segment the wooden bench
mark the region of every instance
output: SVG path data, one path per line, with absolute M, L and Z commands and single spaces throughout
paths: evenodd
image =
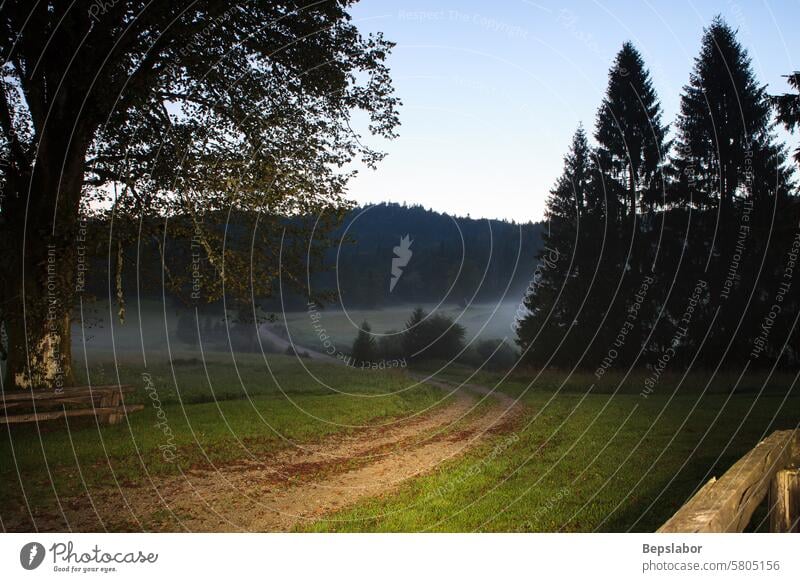
M 800 430 L 787 430 L 775 432 L 752 449 L 720 478 L 710 480 L 658 530 L 659 532 L 680 533 L 705 532 L 741 532 L 746 528 L 759 505 L 767 498 L 770 532 L 800 532 Z
M 127 413 L 143 410 L 144 406 L 139 404 L 127 405 L 123 403 L 123 394 L 133 392 L 134 388 L 130 385 L 103 385 L 65 388 L 60 391 L 50 390 L 24 390 L 0 393 L 0 424 L 35 422 L 78 416 L 96 416 L 101 423 L 114 424 L 121 422 Z

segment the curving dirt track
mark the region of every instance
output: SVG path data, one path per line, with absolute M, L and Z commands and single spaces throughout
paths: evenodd
M 65 517 L 37 519 L 38 531 L 183 531 L 206 532 L 229 531 L 288 531 L 365 497 L 376 496 L 392 490 L 404 481 L 433 470 L 441 463 L 460 454 L 488 436 L 508 430 L 519 411 L 513 400 L 504 395 L 479 386 L 467 385 L 457 388 L 453 385 L 429 381 L 453 394 L 444 403 L 428 413 L 385 427 L 364 429 L 347 435 L 336 435 L 314 443 L 283 450 L 258 462 L 242 461 L 219 466 L 214 471 L 191 471 L 176 477 L 156 479 L 149 485 L 93 492 L 92 498 L 64 500 Z

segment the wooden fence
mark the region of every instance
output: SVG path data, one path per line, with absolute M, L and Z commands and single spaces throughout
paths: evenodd
M 720 478 L 709 481 L 657 531 L 662 532 L 680 533 L 699 532 L 741 532 L 748 526 L 755 511 L 766 497 L 770 528 L 772 532 L 800 532 L 800 431 L 796 430 L 776 431 L 752 449 Z

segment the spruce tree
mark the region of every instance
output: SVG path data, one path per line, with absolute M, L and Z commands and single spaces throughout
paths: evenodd
M 784 125 L 788 131 L 793 132 L 800 127 L 800 72 L 796 71 L 786 77 L 789 85 L 794 89 L 795 93 L 787 93 L 773 97 L 773 103 L 777 109 L 778 121 Z M 797 163 L 800 164 L 800 146 L 795 151 L 794 157 Z
M 592 277 L 592 248 L 597 246 L 588 234 L 592 230 L 583 226 L 591 219 L 594 208 L 592 194 L 592 155 L 583 127 L 579 126 L 573 137 L 570 148 L 564 159 L 564 170 L 548 196 L 545 216 L 549 227 L 543 235 L 543 247 L 537 255 L 538 265 L 528 286 L 523 302 L 525 313 L 517 318 L 517 342 L 522 348 L 525 359 L 530 362 L 545 363 L 566 333 L 572 328 L 584 297 L 586 288 Z M 534 342 L 546 349 L 534 351 Z
M 768 194 L 757 190 L 755 181 L 760 181 L 765 188 L 771 180 L 773 191 L 778 183 L 780 194 L 786 194 L 786 190 L 779 187 L 788 179 L 781 147 L 776 145 L 769 98 L 764 87 L 756 81 L 747 52 L 737 40 L 735 31 L 717 16 L 703 34 L 700 53 L 695 62 L 688 86 L 684 87 L 677 124 L 676 152 L 673 162 L 677 182 L 676 199 L 694 208 L 718 210 L 721 225 L 729 225 L 736 201 Z M 773 174 L 765 182 L 766 173 Z
M 620 322 L 625 320 L 628 309 L 643 281 L 650 273 L 660 242 L 654 238 L 655 211 L 665 197 L 664 172 L 670 144 L 666 137 L 667 127 L 662 120 L 662 108 L 642 56 L 632 43 L 626 41 L 617 54 L 609 73 L 607 90 L 597 114 L 595 134 L 599 172 L 595 198 L 602 196 L 607 208 L 604 222 L 588 221 L 594 239 L 602 242 L 602 254 L 596 257 L 594 263 L 598 277 L 590 289 L 591 299 L 581 318 L 581 334 L 590 345 L 583 347 L 592 366 L 605 358 L 618 333 Z M 636 330 L 630 330 L 623 349 L 617 344 L 615 365 L 622 365 L 630 353 L 635 353 L 649 317 L 649 308 L 648 316 L 636 318 Z
M 597 154 L 605 179 L 611 215 L 615 214 L 633 216 L 646 204 L 652 206 L 660 197 L 662 189 L 661 174 L 668 146 L 666 139 L 667 128 L 662 124 L 662 109 L 641 55 L 631 42 L 625 42 L 618 53 L 610 70 L 606 94 L 597 115 L 595 138 L 598 144 Z
M 367 364 L 376 360 L 376 342 L 371 332 L 371 328 L 366 320 L 364 321 L 352 346 L 352 356 L 356 363 L 361 364 Z
M 407 321 L 401 338 L 404 353 L 407 358 L 411 359 L 419 357 L 426 347 L 423 335 L 423 324 L 427 317 L 426 312 L 420 307 L 416 307 L 413 311 L 408 321 Z
M 709 300 L 702 303 L 694 315 L 692 323 L 699 337 L 689 336 L 684 352 L 692 352 L 691 345 L 699 346 L 701 337 L 710 329 L 698 361 L 716 365 L 724 356 L 739 363 L 747 358 L 764 316 L 765 301 L 771 301 L 784 258 L 782 235 L 774 231 L 774 217 L 780 217 L 790 201 L 793 185 L 785 147 L 777 142 L 770 98 L 755 77 L 748 54 L 736 38 L 736 32 L 718 16 L 705 31 L 689 82 L 682 94 L 672 172 L 674 177 L 672 202 L 693 212 L 686 242 L 685 262 L 677 279 L 678 301 L 670 310 L 680 318 L 686 294 L 699 279 L 709 281 Z

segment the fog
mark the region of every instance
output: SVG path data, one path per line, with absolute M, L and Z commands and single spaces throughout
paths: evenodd
M 195 358 L 243 353 L 285 354 L 292 344 L 298 352 L 307 352 L 313 358 L 323 351 L 323 341 L 335 345 L 337 350 L 348 351 L 363 321 L 369 324 L 376 339 L 402 330 L 413 309 L 420 306 L 427 312 L 447 315 L 466 329 L 466 343 L 487 339 L 514 339 L 513 323 L 520 305 L 515 302 L 473 304 L 463 308 L 452 304 L 406 304 L 382 308 L 345 310 L 331 306 L 306 310 L 263 314 L 259 321 L 242 321 L 238 311 L 215 305 L 196 309 L 150 300 L 127 303 L 124 321 L 120 321 L 115 304 L 102 301 L 78 305 L 73 313 L 72 338 L 73 358 L 78 366 L 85 357 L 89 362 L 118 360 L 129 364 L 138 361 Z

